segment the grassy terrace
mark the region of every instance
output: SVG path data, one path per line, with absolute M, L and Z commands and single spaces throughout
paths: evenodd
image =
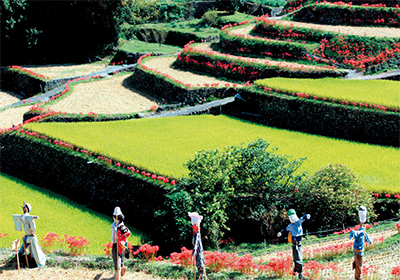
M 338 101 L 342 101 L 359 102 L 371 104 L 377 104 L 393 108 L 400 108 L 400 84 L 398 81 L 382 80 L 348 80 L 328 78 L 318 79 L 305 79 L 283 78 L 272 78 L 255 81 L 255 85 L 260 86 L 266 86 L 274 89 L 283 90 L 289 93 L 306 93 L 312 96 L 324 97 L 330 100 L 334 99 Z
M 274 147 L 278 147 L 278 153 L 289 155 L 296 158 L 304 157 L 308 159 L 302 166 L 301 170 L 307 170 L 310 174 L 330 163 L 340 163 L 346 165 L 360 177 L 361 183 L 368 189 L 375 192 L 385 192 L 398 193 L 400 189 L 398 182 L 400 182 L 400 149 L 371 145 L 330 138 L 268 127 L 247 122 L 224 116 L 200 115 L 202 116 L 192 116 L 93 123 L 29 123 L 25 128 L 75 145 L 131 165 L 157 173 L 177 178 L 187 175 L 188 171 L 183 165 L 198 151 L 239 144 L 262 137 Z
M 64 197 L 47 190 L 26 183 L 16 178 L 0 173 L 0 225 L 1 223 L 0 233 L 9 235 L 5 238 L 0 238 L 0 248 L 6 248 L 11 246 L 11 241 L 22 237 L 24 232 L 15 231 L 12 216 L 14 214 L 22 214 L 22 207 L 23 201 L 26 201 L 32 205 L 32 215 L 36 215 L 41 218 L 36 221 L 37 231 L 36 233 L 40 241 L 48 232 L 56 232 L 61 238 L 65 234 L 71 236 L 84 237 L 91 243 L 88 248 L 88 254 L 103 254 L 103 249 L 102 245 L 110 242 L 110 226 L 112 222 L 112 213 L 113 209 L 110 209 L 110 216 L 106 216 L 95 212 Z M 129 226 L 132 233 L 128 241 L 134 244 L 138 244 L 146 238 L 144 234 L 137 232 L 133 227 Z M 68 250 L 68 248 L 63 249 Z

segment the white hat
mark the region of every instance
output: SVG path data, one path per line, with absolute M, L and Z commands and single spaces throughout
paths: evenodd
M 191 217 L 191 221 L 192 225 L 197 224 L 201 222 L 203 218 L 203 216 L 201 216 L 196 212 L 188 212 L 189 217 Z
M 361 223 L 365 223 L 366 221 L 367 214 L 367 210 L 365 206 L 359 206 L 358 213 L 359 211 L 359 218 Z
M 113 215 L 115 216 L 122 215 L 122 211 L 121 211 L 120 207 L 115 207 L 114 210 Z
M 28 203 L 27 204 L 24 200 L 24 205 L 21 207 L 26 207 L 28 209 L 28 213 L 30 213 L 32 209 L 31 205 Z

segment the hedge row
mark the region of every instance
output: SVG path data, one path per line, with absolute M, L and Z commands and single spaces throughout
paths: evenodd
M 338 77 L 343 76 L 347 73 L 342 70 L 337 70 L 331 67 L 320 68 L 304 66 L 286 66 L 278 65 L 275 63 L 261 62 L 243 59 L 237 57 L 226 55 L 222 55 L 216 52 L 206 51 L 187 46 L 178 56 L 178 59 L 175 63 L 178 67 L 187 68 L 209 74 L 216 77 L 223 77 L 230 79 L 244 82 L 259 79 L 273 77 L 313 78 L 332 77 Z
M 21 94 L 25 97 L 30 97 L 36 95 L 36 94 L 45 92 L 46 85 L 46 81 L 37 77 L 28 74 L 20 71 L 15 71 L 11 68 L 1 67 L 1 88 L 4 90 L 9 90 Z
M 375 26 L 392 27 L 400 27 L 400 12 L 398 8 L 372 7 L 341 5 L 336 5 L 328 3 L 323 4 L 309 5 L 298 10 L 292 17 L 294 20 L 312 22 L 325 24 L 359 26 L 370 26 L 377 27 Z
M 1 81 L 1 88 L 5 90 L 9 90 L 23 95 L 25 98 L 34 96 L 40 93 L 44 93 L 52 90 L 68 82 L 68 81 L 82 77 L 83 76 L 76 77 L 56 79 L 49 80 L 43 79 L 34 75 L 31 75 L 22 71 L 16 71 L 12 68 L 8 68 L 2 67 L 0 71 Z
M 266 93 L 262 90 L 255 88 L 246 87 L 240 91 L 240 98 L 238 98 L 232 103 L 225 105 L 225 113 L 241 118 L 249 119 L 266 125 L 320 135 L 365 143 L 398 147 L 400 146 L 400 114 L 387 112 L 385 113 L 378 111 L 358 108 L 325 102 L 299 98 L 272 93 Z
M 305 53 L 312 53 L 320 44 L 305 44 L 298 42 L 294 42 L 271 40 L 259 37 L 254 37 L 250 38 L 240 35 L 230 33 L 228 29 L 223 29 L 220 35 L 220 46 L 228 53 L 241 53 L 277 58 L 283 58 L 291 60 L 295 60 L 304 59 Z
M 0 141 L 2 148 L 1 154 L 2 158 L 0 167 L 1 171 L 30 183 L 63 195 L 98 212 L 109 215 L 115 206 L 119 206 L 125 210 L 128 223 L 145 232 L 161 243 L 168 238 L 168 233 L 175 234 L 173 223 L 157 221 L 156 212 L 164 210 L 164 196 L 167 192 L 162 183 L 150 179 L 143 179 L 143 176 L 134 174 L 128 170 L 111 165 L 107 162 L 53 143 L 41 138 L 30 136 L 14 131 L 0 134 Z

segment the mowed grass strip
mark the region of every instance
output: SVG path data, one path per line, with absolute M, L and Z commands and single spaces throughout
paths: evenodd
M 302 165 L 301 170 L 306 170 L 311 174 L 330 163 L 340 163 L 346 165 L 358 175 L 363 185 L 368 189 L 375 192 L 387 192 L 396 193 L 400 192 L 400 150 L 395 148 L 372 145 L 330 138 L 264 126 L 226 116 L 200 115 L 196 116 L 188 116 L 92 123 L 29 123 L 25 128 L 78 146 L 133 165 L 160 174 L 177 178 L 188 175 L 188 171 L 183 164 L 195 156 L 196 151 L 220 148 L 262 138 L 271 143 L 271 147 L 278 147 L 278 153 L 291 156 L 295 158 L 307 157 L 307 161 Z
M 73 202 L 62 196 L 42 188 L 32 185 L 0 172 L 0 233 L 9 235 L 0 239 L 0 248 L 10 248 L 12 241 L 22 237 L 25 233 L 22 231 L 15 231 L 12 214 L 23 214 L 22 209 L 23 201 L 29 202 L 32 206 L 31 214 L 39 216 L 39 220 L 35 221 L 37 229 L 36 234 L 40 241 L 48 232 L 56 232 L 62 239 L 65 233 L 70 236 L 83 237 L 87 239 L 91 243 L 88 248 L 88 254 L 104 254 L 102 245 L 110 242 L 112 218 L 113 209 L 109 209 L 110 215 L 108 216 L 97 213 L 83 206 Z M 128 240 L 133 244 L 137 244 L 146 239 L 144 235 L 128 225 L 132 233 Z
M 337 102 L 342 101 L 346 101 L 360 103 L 375 104 L 391 108 L 400 108 L 400 82 L 388 80 L 348 80 L 331 78 L 313 79 L 274 78 L 257 80 L 254 85 L 280 90 L 283 90 L 289 93 L 308 93 L 311 97 L 316 96 L 320 98 L 335 99 Z

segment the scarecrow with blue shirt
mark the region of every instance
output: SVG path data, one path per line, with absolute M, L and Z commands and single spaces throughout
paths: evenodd
M 310 214 L 305 214 L 302 218 L 298 218 L 295 210 L 291 208 L 288 212 L 289 219 L 291 224 L 286 227 L 286 229 L 289 233 L 288 239 L 289 243 L 292 243 L 292 253 L 294 265 L 294 269 L 293 273 L 295 274 L 297 271 L 299 279 L 303 279 L 303 268 L 301 250 L 301 243 L 303 235 L 303 231 L 302 224 L 305 220 L 310 220 Z M 282 236 L 282 233 L 286 230 L 282 230 L 277 234 L 278 238 Z
M 349 238 L 351 241 L 354 237 L 354 241 L 353 248 L 355 254 L 354 255 L 353 268 L 355 271 L 355 279 L 357 280 L 361 280 L 362 267 L 362 263 L 364 248 L 364 243 L 367 242 L 371 244 L 372 244 L 372 239 L 370 239 L 367 233 L 366 233 L 364 225 L 366 221 L 367 214 L 367 210 L 365 206 L 360 206 L 358 210 L 359 214 L 360 224 L 360 226 L 358 230 L 353 230 L 350 232 L 350 236 Z

